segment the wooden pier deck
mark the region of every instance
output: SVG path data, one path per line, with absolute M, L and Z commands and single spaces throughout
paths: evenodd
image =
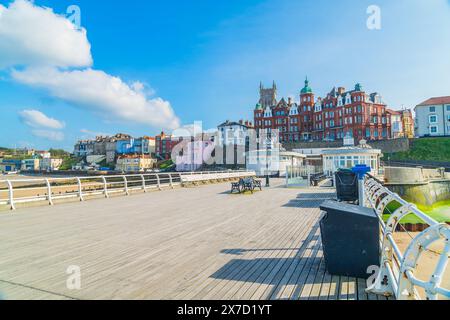
M 66 203 L 48 207 L 23 208 L 14 213 L 0 212 L 0 298 L 7 299 L 346 299 L 383 299 L 365 292 L 365 280 L 328 275 L 325 270 L 318 223 L 320 216 L 319 204 L 323 201 L 334 196 L 334 190 L 326 188 L 306 189 L 287 189 L 278 185 L 250 195 L 229 195 L 229 183 L 187 188 L 181 188 L 107 199 L 92 200 L 81 203 Z M 69 290 L 66 285 L 68 266 L 77 265 L 81 271 L 81 289 Z

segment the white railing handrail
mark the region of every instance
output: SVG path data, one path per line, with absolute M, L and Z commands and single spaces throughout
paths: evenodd
M 65 177 L 39 177 L 31 179 L 10 179 L 0 180 L 0 185 L 6 185 L 5 189 L 0 191 L 9 193 L 7 199 L 0 199 L 0 204 L 5 204 L 9 205 L 11 210 L 15 210 L 17 203 L 29 202 L 47 200 L 49 205 L 53 205 L 54 200 L 77 197 L 81 201 L 85 201 L 85 196 L 103 194 L 107 199 L 111 193 L 122 192 L 129 196 L 131 190 L 142 190 L 145 192 L 152 187 L 161 190 L 165 185 L 173 188 L 184 183 L 217 180 L 231 178 L 236 178 L 256 175 L 254 171 L 242 170 L 236 170 L 232 171 L 214 171 L 192 172 L 167 172 L 132 174 L 88 176 L 80 177 L 75 176 Z M 15 196 L 18 192 L 35 191 L 37 190 L 45 190 L 43 194 L 35 194 L 19 197 Z M 57 187 L 62 188 L 76 189 L 74 191 L 67 192 L 63 190 L 54 191 Z M 51 184 L 64 181 L 69 181 L 69 183 L 55 186 Z
M 367 176 L 364 182 L 365 195 L 367 203 L 377 212 L 381 227 L 381 238 L 380 269 L 373 285 L 368 288 L 367 292 L 388 296 L 392 295 L 401 300 L 412 300 L 421 299 L 415 287 L 424 288 L 427 299 L 436 300 L 439 294 L 450 299 L 450 290 L 441 287 L 442 279 L 447 266 L 450 249 L 450 226 L 444 223 L 440 223 L 421 211 L 414 205 L 404 200 L 397 194 L 389 190 L 373 177 Z M 393 236 L 401 219 L 411 213 L 430 226 L 413 239 L 403 255 Z M 439 258 L 433 273 L 427 281 L 420 280 L 415 276 L 415 272 L 418 268 L 418 262 L 422 253 L 438 240 L 444 240 L 444 249 L 439 254 Z M 400 205 L 390 216 L 385 224 L 383 214 L 388 205 L 393 202 L 397 202 Z

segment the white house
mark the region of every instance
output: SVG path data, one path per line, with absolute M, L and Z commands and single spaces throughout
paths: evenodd
M 450 136 L 450 96 L 446 96 L 444 97 L 438 97 L 429 99 L 421 103 L 415 107 L 415 112 L 416 116 L 415 123 L 415 133 L 417 137 L 436 136 Z
M 59 170 L 59 169 L 63 162 L 63 159 L 57 158 L 42 158 L 40 162 L 40 170 L 47 171 L 52 171 Z
M 381 150 L 373 148 L 366 144 L 366 140 L 361 140 L 359 146 L 347 146 L 339 148 L 330 148 L 322 150 L 323 164 L 323 169 L 324 173 L 331 176 L 339 169 L 349 169 L 359 164 L 365 164 L 371 167 L 371 171 L 373 174 L 377 174 L 380 167 L 380 159 L 382 155 Z
M 227 121 L 223 123 L 218 126 L 219 138 L 218 145 L 235 145 L 246 146 L 246 138 L 248 137 L 248 133 L 249 129 L 253 128 L 252 124 L 247 121 L 232 122 L 227 120 Z

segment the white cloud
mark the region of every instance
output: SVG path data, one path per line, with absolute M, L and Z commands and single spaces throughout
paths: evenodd
M 32 134 L 37 137 L 42 138 L 53 141 L 63 141 L 64 139 L 64 133 L 60 131 L 44 130 L 39 129 L 35 129 L 31 131 Z
M 63 16 L 55 14 L 50 8 L 45 8 L 37 6 L 30 2 L 25 0 L 17 0 L 7 7 L 0 5 L 0 67 L 4 68 L 19 65 L 47 65 L 63 67 L 86 67 L 92 65 L 92 59 L 90 51 L 90 44 L 87 38 L 85 29 L 78 30 L 72 23 Z
M 173 129 L 179 127 L 179 120 L 176 116 L 169 102 L 157 97 L 151 97 L 154 93 L 146 88 L 140 80 L 127 85 L 121 78 L 110 75 L 103 71 L 90 68 L 92 61 L 89 42 L 84 29 L 78 30 L 72 23 L 62 16 L 54 13 L 51 9 L 39 7 L 26 0 L 16 0 L 7 7 L 0 5 L 0 69 L 15 68 L 11 73 L 13 79 L 23 84 L 44 89 L 52 96 L 87 110 L 95 112 L 97 116 L 107 120 L 116 120 L 147 125 L 167 129 Z
M 19 115 L 22 121 L 29 126 L 35 128 L 63 129 L 65 127 L 65 123 L 56 119 L 48 117 L 48 116 L 37 110 L 29 109 L 27 110 L 19 111 Z
M 53 96 L 82 107 L 87 107 L 92 110 L 105 119 L 112 120 L 118 119 L 137 123 L 146 124 L 157 127 L 159 126 L 169 129 L 173 129 L 179 127 L 179 121 L 169 103 L 160 98 L 149 98 L 141 91 L 137 91 L 127 84 L 122 81 L 119 77 L 114 77 L 102 71 L 90 69 L 64 71 L 54 68 L 31 68 L 20 71 L 14 70 L 11 76 L 17 81 L 32 86 L 46 89 Z
M 19 116 L 23 123 L 24 123 L 32 129 L 31 131 L 32 135 L 36 137 L 41 138 L 52 141 L 63 141 L 65 136 L 63 132 L 58 130 L 65 128 L 65 123 L 56 119 L 49 117 L 40 111 L 32 109 L 28 109 L 19 112 Z

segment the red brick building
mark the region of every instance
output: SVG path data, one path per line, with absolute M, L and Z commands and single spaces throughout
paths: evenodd
M 180 139 L 176 139 L 171 135 L 167 135 L 162 131 L 160 135 L 155 136 L 155 153 L 158 158 L 163 160 L 167 160 L 171 158 L 171 155 L 173 147 L 180 142 Z
M 254 121 L 256 129 L 279 129 L 281 142 L 290 142 L 316 140 L 334 140 L 341 139 L 347 134 L 353 136 L 357 142 L 362 139 L 371 140 L 391 139 L 391 124 L 390 117 L 386 110 L 387 106 L 382 101 L 381 96 L 377 93 L 367 94 L 360 84 L 356 84 L 355 89 L 347 92 L 344 87 L 334 88 L 323 98 L 316 98 L 306 78 L 304 87 L 300 93 L 300 103 L 295 103 L 290 99 L 286 102 L 283 97 L 279 102 L 276 98 L 277 89 L 275 84 L 267 90 L 260 85 L 260 100 L 254 111 Z

